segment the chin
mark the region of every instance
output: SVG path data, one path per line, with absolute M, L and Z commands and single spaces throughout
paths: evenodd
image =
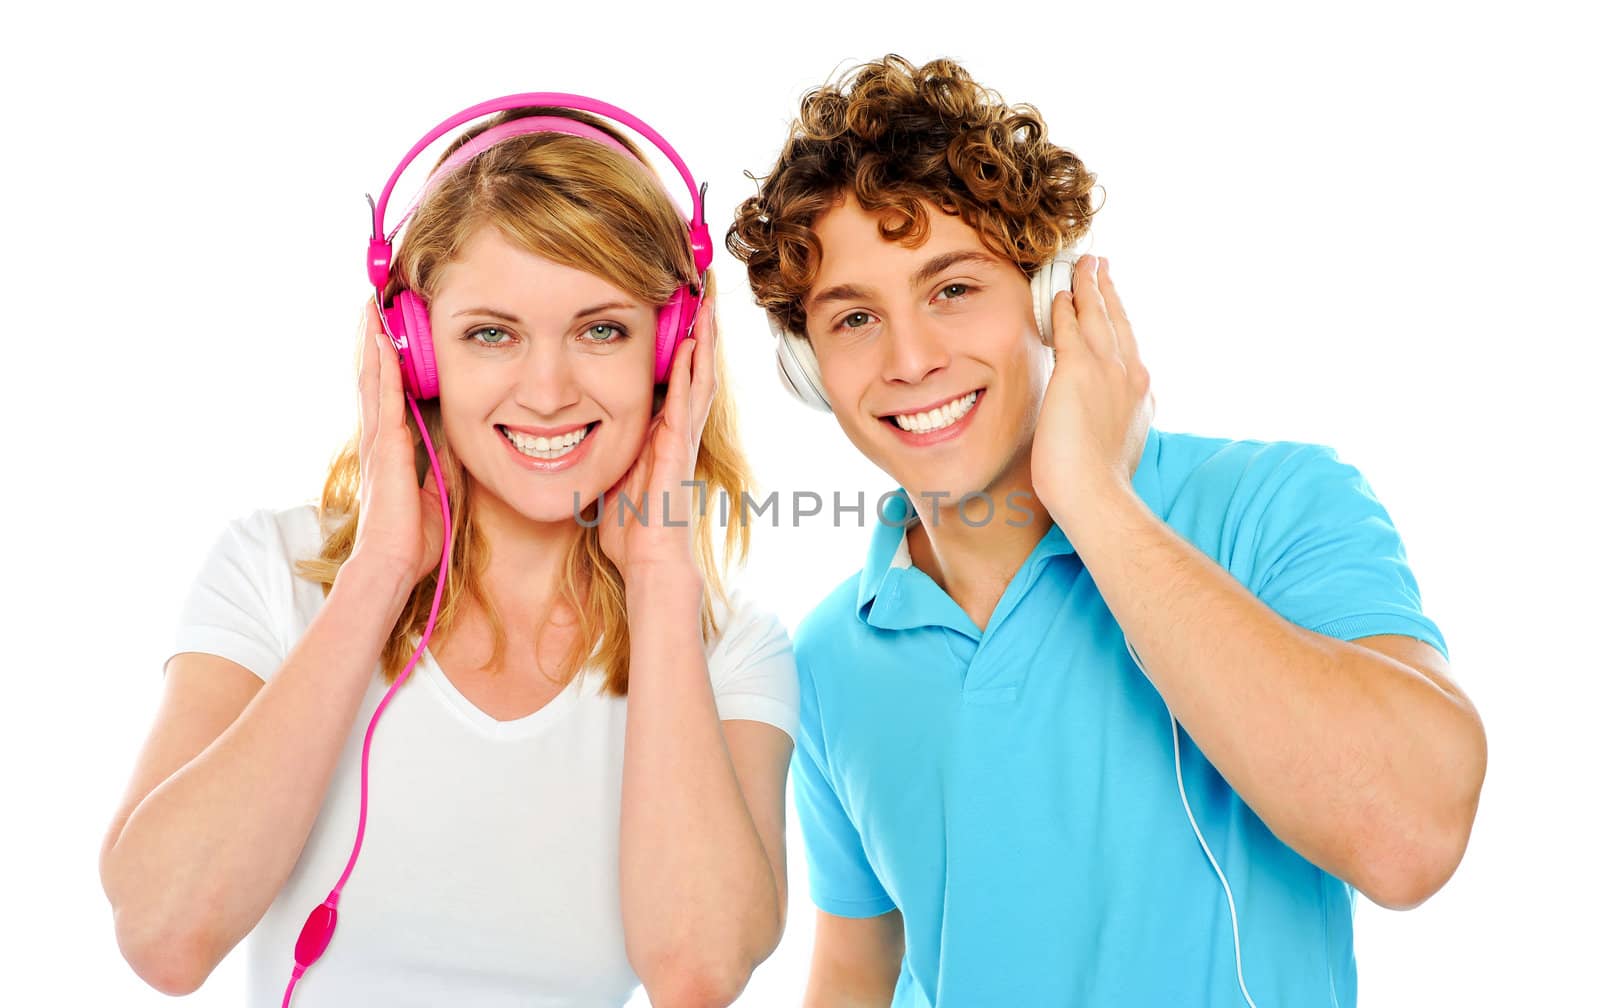
M 477 481 L 478 489 L 498 502 L 498 509 L 527 521 L 540 524 L 571 523 L 611 484 L 600 485 L 600 478 L 592 474 L 534 474 L 517 471 L 495 471 L 491 481 Z
M 506 510 L 529 522 L 540 524 L 549 524 L 575 521 L 575 516 L 572 490 L 561 492 L 546 490 L 532 494 L 525 491 L 520 493 L 514 492 L 514 488 L 495 487 L 491 491 Z M 583 497 L 580 491 L 580 500 L 589 500 L 593 497 Z
M 937 500 L 941 506 L 949 506 L 966 494 L 983 492 L 993 486 L 1004 466 L 1004 461 L 998 454 L 991 456 L 991 447 L 974 445 L 965 449 L 941 452 L 939 457 L 918 453 L 921 457 L 908 459 L 905 452 L 885 452 L 877 458 L 878 466 L 908 492 L 919 506 L 934 504 L 934 499 L 923 494 L 942 494 Z

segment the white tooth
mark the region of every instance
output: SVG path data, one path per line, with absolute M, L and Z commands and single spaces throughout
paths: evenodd
M 940 409 L 940 419 L 939 424 L 941 427 L 950 425 L 954 420 L 954 416 L 952 410 L 952 406 L 948 404 Z
M 903 430 L 910 430 L 911 428 L 908 419 L 902 415 L 896 415 L 894 419 L 897 425 Z
M 544 437 L 536 437 L 532 439 L 532 447 L 541 452 L 550 450 L 550 440 Z

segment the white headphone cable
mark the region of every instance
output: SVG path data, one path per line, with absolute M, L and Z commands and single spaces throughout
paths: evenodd
M 1193 832 L 1223 888 L 1230 914 L 1235 952 L 1236 974 L 1241 992 L 1249 1008 L 1257 1008 L 1246 986 L 1242 969 L 1242 952 L 1239 934 L 1238 915 L 1230 885 L 1205 839 L 1198 825 L 1188 800 L 1182 774 L 1180 743 L 1177 721 L 1168 708 L 1168 713 L 1172 736 L 1176 778 L 1181 800 Z M 1130 643 L 1125 639 L 1125 647 L 1138 668 L 1148 677 L 1148 673 Z

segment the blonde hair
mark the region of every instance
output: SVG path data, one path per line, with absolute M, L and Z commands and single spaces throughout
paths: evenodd
M 542 131 L 501 141 L 436 183 L 421 203 L 396 254 L 387 299 L 405 288 L 430 301 L 440 268 L 458 256 L 468 239 L 483 226 L 496 226 L 508 240 L 545 259 L 597 275 L 651 304 L 662 305 L 680 284 L 697 284 L 685 224 L 650 168 L 594 141 Z M 557 670 L 563 684 L 591 664 L 604 673 L 604 692 L 617 697 L 628 694 L 629 640 L 622 575 L 600 548 L 594 503 L 589 504 L 579 536 L 565 559 L 558 595 L 578 614 L 576 641 Z M 487 614 L 495 642 L 488 664 L 498 666 L 507 643 L 504 623 L 480 580 L 491 550 L 475 518 L 474 500 L 463 469 L 444 436 L 437 399 L 418 403 L 445 478 L 454 524 L 449 576 L 434 632 L 445 635 L 470 599 Z M 358 524 L 360 477 L 358 434 L 353 436 L 332 461 L 318 510 L 324 529 L 331 527 L 319 556 L 296 564 L 299 575 L 322 584 L 325 596 L 353 547 Z M 705 483 L 708 501 L 720 492 L 740 501 L 752 482 L 740 441 L 720 346 L 713 361 L 718 392 L 711 405 L 694 466 L 694 478 Z M 718 632 L 712 601 L 728 602 L 721 575 L 729 559 L 742 564 L 749 550 L 749 523 L 730 520 L 722 536 L 720 558 L 706 509 L 691 518 L 696 560 L 707 589 L 701 611 L 701 637 L 709 639 Z M 439 576 L 436 568 L 416 584 L 381 653 L 384 677 L 392 683 L 413 651 L 409 639 L 424 630 Z M 502 115 L 459 137 L 440 160 L 479 132 L 507 119 L 528 115 L 563 115 L 607 130 L 637 155 L 637 147 L 596 117 L 564 109 L 530 108 Z M 419 480 L 429 467 L 411 416 L 407 416 L 417 447 Z

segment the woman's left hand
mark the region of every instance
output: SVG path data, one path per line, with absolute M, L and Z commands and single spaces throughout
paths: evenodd
M 701 436 L 716 392 L 715 359 L 716 326 L 713 295 L 708 294 L 699 307 L 692 336 L 677 346 L 669 373 L 665 405 L 650 422 L 640 454 L 616 485 L 606 492 L 600 530 L 600 547 L 624 575 L 643 570 L 664 568 L 696 571 L 691 517 L 706 507 L 706 488 L 692 484 Z M 630 507 L 619 507 L 624 494 Z

